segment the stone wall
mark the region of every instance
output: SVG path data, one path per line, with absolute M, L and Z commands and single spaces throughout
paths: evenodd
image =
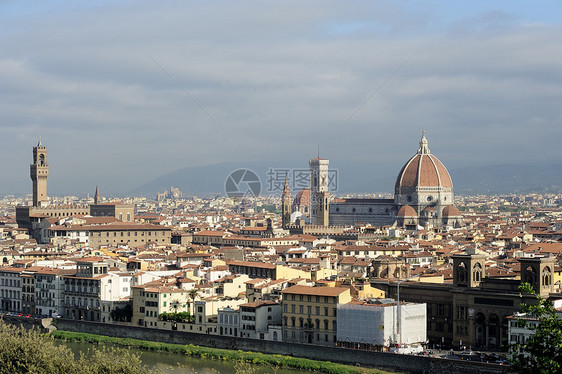
M 325 347 L 301 344 L 294 344 L 272 341 L 267 341 L 211 335 L 179 331 L 162 330 L 142 327 L 106 324 L 100 323 L 59 319 L 57 323 L 57 328 L 66 331 L 83 332 L 116 337 L 124 337 L 169 343 L 198 345 L 208 347 L 226 349 L 262 352 L 270 354 L 279 354 L 325 361 L 337 362 L 352 365 L 357 365 L 417 374 L 436 373 L 448 374 L 469 373 L 494 374 L 507 373 L 507 367 L 491 364 L 405 355 L 398 355 L 389 353 L 364 351 L 333 347 Z
M 17 317 L 5 315 L 1 318 L 7 323 L 16 325 L 21 326 L 27 329 L 31 329 L 34 328 L 39 329 L 40 332 L 45 333 L 50 332 L 56 329 L 52 324 L 52 318 L 46 318 L 40 319 L 20 317 Z

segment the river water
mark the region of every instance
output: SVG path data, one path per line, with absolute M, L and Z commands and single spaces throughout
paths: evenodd
M 139 355 L 144 365 L 152 369 L 156 369 L 163 374 L 235 374 L 234 363 L 223 361 L 207 359 L 195 358 L 175 353 L 147 351 L 141 350 L 134 348 L 127 348 L 127 350 L 134 354 Z M 298 370 L 282 369 L 275 370 L 275 368 L 264 366 L 257 366 L 257 373 L 262 374 L 296 374 L 304 372 Z M 83 351 L 86 355 L 88 350 L 96 345 L 82 342 L 67 342 L 65 343 L 76 355 Z

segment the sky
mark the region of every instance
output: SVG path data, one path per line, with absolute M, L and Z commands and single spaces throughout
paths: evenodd
M 302 160 L 303 166 L 318 153 L 331 160 L 370 162 L 375 165 L 396 165 L 396 173 L 417 149 L 421 131 L 425 129 L 431 151 L 450 169 L 476 165 L 518 163 L 529 164 L 561 161 L 562 117 L 562 3 L 558 1 L 329 1 L 95 1 L 0 1 L 0 156 L 3 160 L 0 175 L 0 195 L 31 193 L 29 173 L 33 147 L 40 139 L 47 147 L 50 170 L 49 194 L 91 195 L 98 184 L 106 194 L 122 194 L 159 176 L 184 167 L 235 161 Z

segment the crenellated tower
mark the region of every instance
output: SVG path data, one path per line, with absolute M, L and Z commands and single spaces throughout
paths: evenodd
M 33 184 L 33 206 L 36 207 L 43 205 L 48 201 L 47 192 L 47 181 L 49 174 L 49 170 L 47 160 L 47 152 L 46 147 L 42 145 L 41 140 L 39 140 L 37 146 L 33 147 L 33 162 L 30 166 L 30 174 Z

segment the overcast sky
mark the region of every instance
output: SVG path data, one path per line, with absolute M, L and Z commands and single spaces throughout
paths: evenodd
M 374 1 L 95 1 L 0 1 L 0 194 L 31 193 L 29 169 L 32 148 L 40 135 L 47 148 L 50 167 L 49 194 L 93 194 L 96 183 L 107 193 L 122 193 L 163 174 L 187 166 L 204 165 L 228 161 L 302 159 L 304 167 L 321 143 L 321 155 L 332 160 L 357 160 L 396 164 L 397 171 L 417 149 L 421 130 L 426 130 L 430 148 L 449 168 L 485 164 L 550 162 L 561 160 L 562 118 L 562 3 L 558 1 Z

